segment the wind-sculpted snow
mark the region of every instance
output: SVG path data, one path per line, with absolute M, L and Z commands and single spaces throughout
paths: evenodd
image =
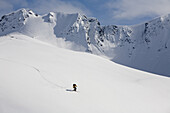
M 41 15 L 41 16 L 36 14 L 30 10 L 22 9 L 7 15 L 3 16 L 0 21 L 0 36 L 5 35 L 12 32 L 19 32 L 25 35 L 57 45 L 59 47 L 79 51 L 88 52 L 108 58 L 113 61 L 118 63 L 138 69 L 166 76 L 170 76 L 170 71 L 168 67 L 170 67 L 170 51 L 169 47 L 170 27 L 170 15 L 160 17 L 153 20 L 140 25 L 130 26 L 118 26 L 114 25 L 102 26 L 99 21 L 95 18 L 90 18 L 83 15 L 77 13 L 73 14 L 69 14 L 50 12 L 49 14 Z

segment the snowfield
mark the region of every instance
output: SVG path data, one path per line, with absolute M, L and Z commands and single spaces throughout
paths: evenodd
M 101 57 L 83 52 L 77 52 L 60 48 L 53 45 L 25 35 L 17 33 L 13 33 L 0 37 L 0 113 L 170 113 L 170 78 L 144 72 L 123 66 Z M 78 85 L 78 92 L 71 91 L 73 82 Z

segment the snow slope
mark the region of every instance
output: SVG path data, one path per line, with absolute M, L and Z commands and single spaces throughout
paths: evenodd
M 153 73 L 170 77 L 170 69 L 169 71 L 170 63 L 170 50 L 169 46 L 170 44 L 169 40 L 170 32 L 170 15 L 163 16 L 150 21 L 143 24 L 132 26 L 117 26 L 115 25 L 101 26 L 99 21 L 94 18 L 89 18 L 84 15 L 76 14 L 67 14 L 56 12 L 58 13 L 50 12 L 49 14 L 41 15 L 36 14 L 32 11 L 27 9 L 22 9 L 3 16 L 0 21 L 0 36 L 3 36 L 9 33 L 18 32 L 33 38 L 43 41 L 51 43 L 60 47 L 72 50 L 79 51 L 88 52 L 110 59 L 111 61 L 141 70 Z
M 115 63 L 101 57 L 86 53 L 80 52 L 76 52 L 60 48 L 45 42 L 27 36 L 22 34 L 14 33 L 8 34 L 10 35 L 0 37 L 0 108 L 0 112 L 3 113 L 170 113 L 170 79 L 166 77 L 163 77 L 129 68 Z M 78 92 L 65 91 L 72 89 L 72 84 L 77 82 L 78 88 Z

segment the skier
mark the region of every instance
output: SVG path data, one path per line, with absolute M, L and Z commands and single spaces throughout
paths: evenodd
M 76 91 L 77 89 L 77 85 L 75 84 L 73 84 L 73 91 Z

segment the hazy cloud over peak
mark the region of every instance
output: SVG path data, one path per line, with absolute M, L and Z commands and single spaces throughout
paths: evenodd
M 129 19 L 139 18 L 147 16 L 151 16 L 150 17 L 154 16 L 158 15 L 157 16 L 166 14 L 170 13 L 170 0 L 118 0 L 120 1 L 109 2 L 107 3 L 107 7 L 111 10 L 113 18 L 124 19 L 124 18 Z
M 38 1 L 33 4 L 33 7 L 30 8 L 38 12 L 39 13 L 47 13 L 51 11 L 55 12 L 59 12 L 72 13 L 79 13 L 83 14 L 90 15 L 90 12 L 85 6 L 78 2 L 66 2 L 66 1 L 64 2 L 60 0 L 41 0 L 43 1 Z

